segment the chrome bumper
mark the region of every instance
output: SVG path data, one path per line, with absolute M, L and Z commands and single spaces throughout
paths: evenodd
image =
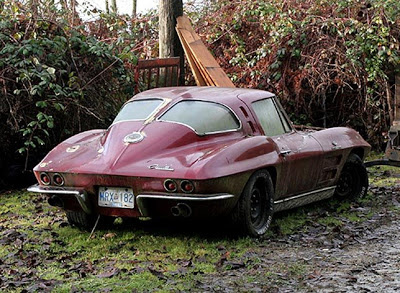
M 85 213 L 89 214 L 93 213 L 90 207 L 90 204 L 86 191 L 82 189 L 69 188 L 65 187 L 59 187 L 41 186 L 37 184 L 31 186 L 26 189 L 30 192 L 45 194 L 56 195 L 67 195 L 74 196 L 80 205 L 82 209 Z
M 196 195 L 197 194 L 183 195 L 176 195 L 154 194 L 141 194 L 136 197 L 136 202 L 140 213 L 144 216 L 149 216 L 146 206 L 145 201 L 153 199 L 162 200 L 184 201 L 195 202 L 203 202 L 223 200 L 230 199 L 234 197 L 234 195 L 222 193 L 223 194 L 210 194 L 206 195 L 202 194 Z M 30 186 L 27 190 L 31 192 L 53 195 L 67 195 L 74 196 L 77 200 L 81 207 L 84 212 L 91 214 L 92 210 L 90 207 L 90 202 L 87 194 L 85 190 L 77 188 L 60 187 L 48 186 L 43 186 L 36 184 L 37 185 Z

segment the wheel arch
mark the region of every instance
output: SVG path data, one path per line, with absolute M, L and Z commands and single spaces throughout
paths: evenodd
M 275 167 L 274 166 L 270 166 L 264 169 L 267 171 L 268 171 L 271 177 L 271 179 L 273 184 L 274 192 L 276 188 L 277 176 L 277 171 Z
M 243 187 L 241 194 L 242 194 L 246 186 L 247 182 L 251 179 L 254 174 L 260 171 L 267 171 L 269 174 L 271 178 L 271 180 L 273 184 L 273 189 L 275 193 L 276 184 L 277 180 L 277 171 L 275 167 L 276 166 L 267 166 L 269 167 L 260 168 L 251 173 L 251 174 L 247 180 L 246 184 Z
M 352 149 L 349 155 L 354 154 L 358 156 L 363 162 L 365 158 L 365 150 L 363 148 L 359 147 L 360 148 L 356 148 Z

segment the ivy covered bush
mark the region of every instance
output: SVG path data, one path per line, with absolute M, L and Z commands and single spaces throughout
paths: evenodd
M 29 5 L 18 1 L 0 0 L 0 168 L 0 184 L 6 180 L 6 173 L 17 164 L 19 169 L 31 169 L 50 149 L 64 139 L 78 132 L 94 128 L 103 128 L 109 125 L 122 103 L 132 96 L 134 88 L 133 67 L 138 59 L 134 52 L 137 40 L 143 32 L 143 27 L 132 24 L 131 20 L 109 16 L 104 16 L 89 24 L 75 19 L 72 26 L 70 14 L 48 1 L 43 1 L 43 7 L 39 6 L 34 12 Z
M 394 93 L 394 79 L 400 68 L 399 50 L 400 32 L 400 2 L 395 0 L 353 0 L 259 1 L 246 0 L 240 1 L 210 0 L 197 24 L 200 33 L 204 38 L 220 63 L 239 87 L 261 88 L 277 93 L 294 123 L 326 127 L 339 126 L 350 126 L 358 130 L 372 144 L 378 149 L 384 144 L 384 134 L 390 128 L 390 114 Z

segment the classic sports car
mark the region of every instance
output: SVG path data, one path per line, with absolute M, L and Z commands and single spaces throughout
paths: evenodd
M 61 207 L 65 210 L 70 223 L 83 228 L 92 228 L 96 221 L 111 221 L 116 217 L 196 217 L 229 216 L 238 230 L 245 234 L 257 237 L 263 236 L 267 230 L 274 212 L 295 207 L 336 195 L 340 197 L 356 197 L 365 195 L 368 185 L 368 177 L 363 161 L 371 146 L 354 130 L 342 127 L 316 131 L 299 132 L 295 130 L 276 97 L 270 92 L 249 89 L 204 87 L 176 87 L 154 89 L 136 95 L 125 104 L 109 128 L 105 130 L 91 130 L 76 135 L 59 144 L 33 169 L 39 184 L 29 188 L 30 191 L 46 194 L 50 205 Z

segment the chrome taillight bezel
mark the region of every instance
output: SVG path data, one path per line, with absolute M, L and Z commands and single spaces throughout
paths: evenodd
M 64 177 L 59 173 L 54 173 L 52 177 L 53 181 L 53 184 L 57 186 L 63 186 L 65 182 Z M 61 183 L 58 183 L 56 178 L 61 178 Z
M 178 185 L 175 180 L 171 179 L 166 179 L 163 184 L 164 188 L 167 192 L 176 192 L 178 188 Z M 176 186 L 175 187 L 174 189 L 171 189 L 167 186 L 171 183 L 172 183 Z
M 195 189 L 193 182 L 192 182 L 189 180 L 182 180 L 180 183 L 180 190 L 181 188 L 182 192 L 187 193 L 193 193 L 193 192 Z M 191 188 L 190 190 L 187 190 L 183 187 L 187 184 L 188 184 L 192 187 Z
M 41 172 L 39 176 L 40 181 L 42 184 L 47 186 L 51 184 L 51 179 L 50 175 L 45 172 Z M 45 182 L 43 179 L 44 176 L 48 178 L 48 182 Z

